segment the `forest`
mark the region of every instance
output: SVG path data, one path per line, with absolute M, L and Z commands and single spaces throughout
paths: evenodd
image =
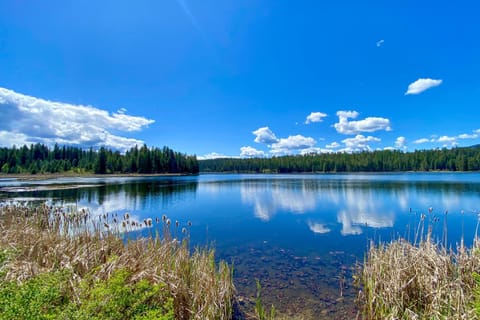
M 52 148 L 42 144 L 33 144 L 29 146 L 6 148 L 0 148 L 0 168 L 2 173 L 18 174 L 63 173 L 67 172 L 80 173 L 113 174 L 117 173 L 126 174 L 134 173 L 143 174 L 181 173 L 194 174 L 199 173 L 199 166 L 196 156 L 190 156 L 173 150 L 167 147 L 159 148 L 148 148 L 145 144 L 141 147 L 135 146 L 123 154 L 104 147 L 97 149 L 84 149 L 74 146 L 61 146 L 57 144 Z
M 354 153 L 339 153 L 317 154 L 295 155 L 266 158 L 250 158 L 246 159 L 230 158 L 223 158 L 204 160 L 199 160 L 200 172 L 207 172 L 263 173 L 311 173 L 334 172 L 377 172 L 422 171 L 475 171 L 480 170 L 480 145 L 470 147 L 446 149 L 422 150 L 411 152 L 404 152 L 396 150 L 389 150 Z

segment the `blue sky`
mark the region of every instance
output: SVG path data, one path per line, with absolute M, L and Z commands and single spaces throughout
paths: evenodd
M 354 151 L 393 148 L 409 151 L 442 147 L 466 146 L 480 143 L 480 22 L 478 15 L 480 4 L 475 1 L 285 1 L 278 0 L 252 1 L 175 0 L 157 1 L 25 1 L 0 1 L 0 144 L 4 146 L 27 143 L 70 143 L 87 147 L 104 145 L 122 150 L 136 144 L 145 143 L 150 146 L 169 146 L 176 150 L 204 157 L 215 155 L 240 156 L 266 156 L 312 152 Z

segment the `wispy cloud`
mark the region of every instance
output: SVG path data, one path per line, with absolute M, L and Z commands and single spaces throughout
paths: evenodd
M 448 143 L 456 142 L 456 137 L 444 136 L 442 136 L 437 139 L 437 142 Z
M 338 143 L 334 141 L 334 142 L 331 143 L 326 145 L 325 147 L 328 149 L 335 149 L 340 147 L 342 146 Z
M 257 137 L 253 140 L 258 143 L 270 144 L 278 142 L 278 138 L 275 135 L 270 129 L 269 127 L 262 127 L 258 129 L 252 132 L 252 133 Z
M 412 95 L 419 94 L 431 88 L 438 86 L 442 84 L 443 80 L 439 79 L 421 78 L 410 84 L 409 85 L 407 90 L 404 95 Z
M 142 130 L 155 121 L 139 116 L 129 116 L 123 108 L 114 113 L 90 106 L 76 105 L 66 103 L 50 101 L 17 93 L 11 90 L 0 88 L 0 108 L 2 112 L 2 120 L 0 124 L 0 134 L 3 145 L 39 143 L 50 145 L 56 143 L 77 145 L 87 147 L 97 147 L 104 146 L 123 151 L 133 146 L 143 144 L 143 141 L 118 134 L 122 132 L 133 132 Z
M 461 134 L 457 136 L 459 140 L 460 139 L 474 139 L 478 138 L 478 134 L 476 133 L 472 134 Z
M 421 139 L 414 140 L 413 143 L 416 144 L 422 144 L 430 142 L 432 140 L 425 138 L 419 138 Z
M 435 135 L 431 136 L 431 138 L 421 138 L 414 141 L 412 142 L 416 144 L 433 143 L 442 143 L 444 147 L 452 147 L 458 145 L 458 140 L 476 139 L 480 137 L 479 134 L 480 134 L 479 130 L 474 130 L 473 133 L 469 134 L 468 133 L 464 133 L 454 136 L 443 135 L 439 137 Z
M 240 152 L 240 157 L 263 157 L 265 156 L 265 152 L 261 150 L 258 150 L 250 146 L 245 146 L 240 148 L 241 154 Z
M 336 113 L 339 118 L 339 122 L 334 124 L 334 127 L 338 133 L 345 134 L 357 134 L 363 132 L 373 132 L 381 130 L 391 131 L 391 127 L 390 120 L 386 118 L 376 117 L 368 117 L 362 120 L 354 121 L 349 121 L 348 118 L 357 118 L 359 114 L 357 111 L 339 111 Z
M 318 122 L 322 122 L 323 120 L 323 118 L 327 117 L 327 114 L 320 112 L 312 112 L 311 114 L 307 116 L 305 123 L 306 124 Z
M 377 40 L 376 45 L 377 47 L 381 47 L 385 41 L 383 39 L 378 41 Z
M 200 34 L 203 38 L 205 38 L 204 34 L 197 21 L 197 20 L 190 9 L 190 8 L 185 1 L 186 0 L 177 0 L 177 2 L 181 8 L 185 15 L 188 19 L 192 25 Z
M 335 152 L 334 150 L 326 148 L 312 147 L 308 147 L 310 148 L 307 148 L 300 150 L 300 154 L 304 155 L 311 154 L 318 154 L 331 153 Z
M 222 158 L 233 158 L 230 156 L 226 156 L 226 155 L 214 152 L 201 156 L 197 156 L 197 159 L 200 160 L 208 160 Z

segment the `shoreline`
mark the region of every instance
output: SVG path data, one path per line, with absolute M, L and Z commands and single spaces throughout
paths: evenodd
M 63 173 L 32 174 L 0 174 L 0 179 L 15 179 L 23 181 L 29 181 L 42 180 L 64 178 L 99 178 L 122 177 L 166 177 L 189 176 L 194 176 L 199 174 L 172 173 L 152 174 L 126 173 L 105 174 L 83 173 L 67 173 L 63 172 Z

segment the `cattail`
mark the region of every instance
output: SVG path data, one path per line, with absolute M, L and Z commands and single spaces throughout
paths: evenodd
M 108 229 L 109 227 L 110 226 L 106 223 L 104 223 L 104 227 Z
M 128 220 L 130 216 L 128 212 L 127 211 L 124 215 L 124 219 L 127 220 Z
M 125 221 L 122 221 L 122 227 L 125 228 L 126 228 L 126 224 L 127 225 Z
M 160 221 L 160 220 L 157 216 L 155 219 L 156 223 L 159 223 Z
M 428 210 L 429 214 L 430 213 L 433 211 L 433 207 L 429 207 Z
M 166 222 L 167 225 L 169 226 L 171 223 L 170 219 L 167 219 Z
M 187 224 L 190 228 L 192 226 L 192 222 L 190 221 L 188 221 Z
M 178 229 L 179 226 L 179 222 L 180 221 L 176 220 L 175 224 Z
M 149 217 L 146 221 L 146 225 L 151 226 L 152 226 L 152 219 L 150 218 Z
M 186 234 L 187 230 L 184 226 L 182 229 L 182 233 L 185 234 Z
M 167 220 L 167 216 L 166 215 L 162 215 L 162 221 L 165 222 Z

